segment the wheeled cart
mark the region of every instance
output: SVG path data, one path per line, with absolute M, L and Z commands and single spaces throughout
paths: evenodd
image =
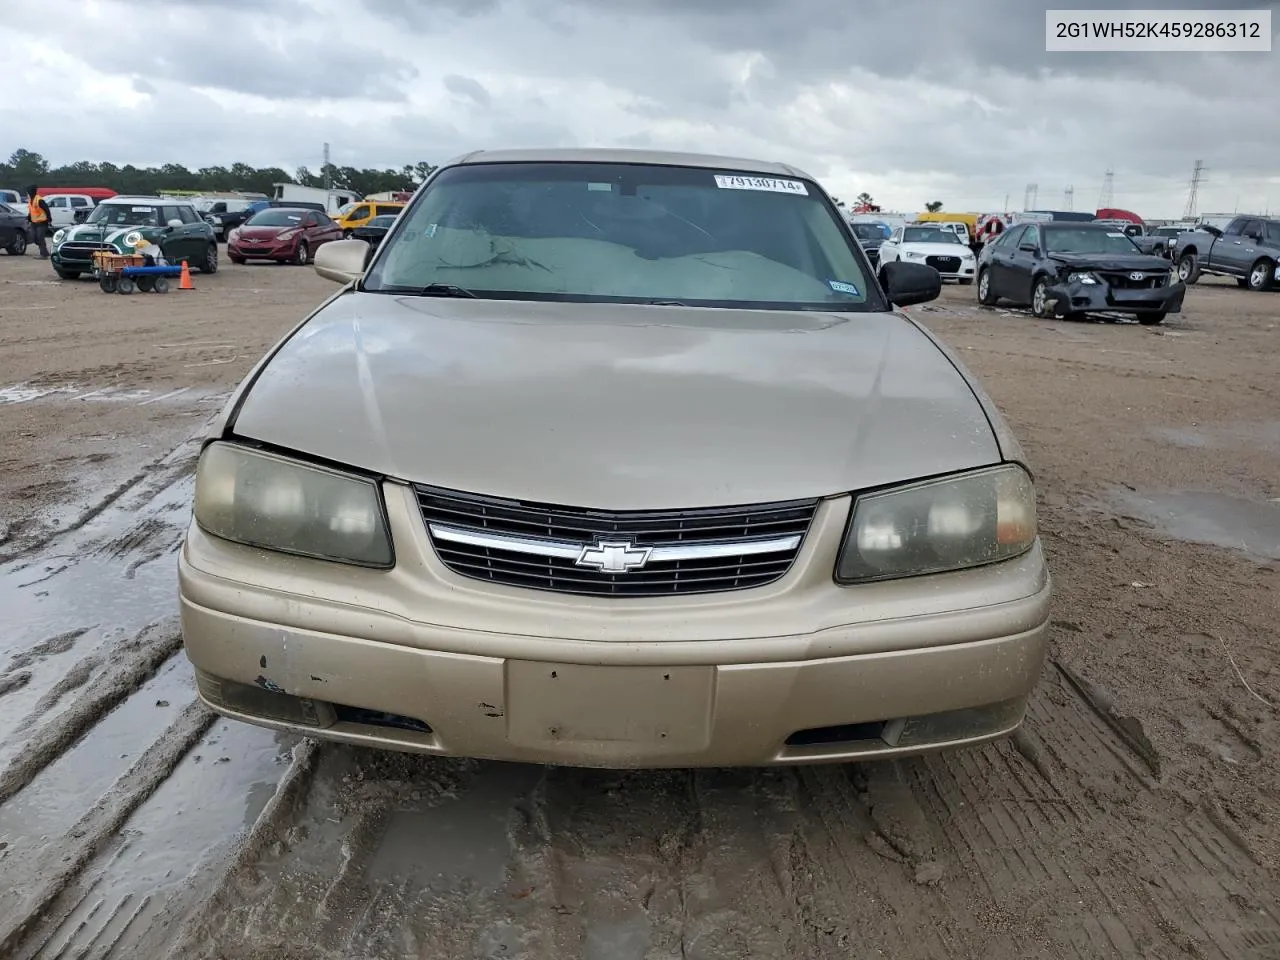
M 181 265 L 147 265 L 145 256 L 120 254 L 102 251 L 95 253 L 93 258 L 94 274 L 98 279 L 100 288 L 107 293 L 131 294 L 135 291 L 144 292 L 166 293 L 170 291 L 169 277 L 181 276 Z

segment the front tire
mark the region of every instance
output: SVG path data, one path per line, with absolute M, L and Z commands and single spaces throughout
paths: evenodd
M 1156 313 L 1141 315 L 1138 317 L 1140 324 L 1149 326 L 1161 324 L 1167 317 L 1167 311 L 1161 311 Z
M 298 266 L 306 266 L 310 261 L 310 253 L 308 245 L 305 241 L 300 241 L 294 261 Z
M 13 256 L 24 256 L 27 248 L 27 240 L 24 232 L 18 230 L 13 241 L 7 249 L 8 253 Z
M 1271 289 L 1272 283 L 1272 274 L 1274 267 L 1269 261 L 1260 260 L 1251 268 L 1247 283 L 1248 288 L 1255 292 L 1262 292 Z
M 995 306 L 998 299 L 992 292 L 990 268 L 985 268 L 979 273 L 978 280 L 978 300 L 981 305 L 988 306 Z
M 1187 285 L 1194 285 L 1200 277 L 1200 270 L 1198 256 L 1194 253 L 1186 253 L 1179 259 L 1177 267 L 1179 279 Z
M 1046 277 L 1041 277 L 1035 283 L 1032 296 L 1032 312 L 1037 318 L 1050 319 L 1054 317 L 1054 308 L 1050 305 L 1047 292 L 1048 283 Z
M 204 258 L 199 267 L 200 272 L 206 274 L 213 274 L 217 272 L 218 266 L 218 249 L 215 241 L 207 246 Z

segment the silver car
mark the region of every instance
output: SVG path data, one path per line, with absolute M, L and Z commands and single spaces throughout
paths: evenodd
M 613 150 L 477 152 L 442 166 L 420 190 L 374 255 L 362 240 L 335 241 L 317 251 L 316 270 L 344 286 L 260 361 L 225 408 L 199 458 L 193 519 L 180 558 L 181 620 L 202 698 L 224 716 L 334 740 L 421 753 L 614 768 L 788 764 L 891 756 L 984 742 L 1015 730 L 1043 664 L 1051 583 L 1037 535 L 1035 493 L 1021 450 L 982 389 L 932 333 L 895 308 L 937 297 L 939 274 L 924 264 L 887 264 L 882 289 L 848 225 L 814 178 L 788 165 L 711 156 Z

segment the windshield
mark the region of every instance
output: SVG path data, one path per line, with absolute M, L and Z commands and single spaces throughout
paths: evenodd
M 885 232 L 879 225 L 872 223 L 854 223 L 851 227 L 856 237 L 861 240 L 883 240 L 886 236 Z
M 659 165 L 557 162 L 460 165 L 441 172 L 402 220 L 396 240 L 372 265 L 363 285 L 367 291 L 414 292 L 430 284 L 452 285 L 492 298 L 594 302 L 677 302 L 688 305 L 770 309 L 858 310 L 882 309 L 877 297 L 868 305 L 869 285 L 859 266 L 859 253 L 844 232 L 836 210 L 809 182 L 745 175 L 733 171 Z
M 1267 240 L 1273 243 L 1280 243 L 1280 222 L 1269 222 L 1265 225 Z
M 374 218 L 370 221 L 369 226 L 381 228 L 390 228 L 394 223 L 397 218 L 395 215 L 381 215 Z
M 1044 230 L 1046 250 L 1053 253 L 1098 254 L 1110 253 L 1123 254 L 1141 253 L 1140 248 L 1120 230 L 1088 228 L 1066 229 L 1058 228 Z
M 916 228 L 905 228 L 903 242 L 908 243 L 948 243 L 961 244 L 958 236 L 952 231 L 941 228 L 918 227 Z
M 340 218 L 346 215 L 360 205 L 357 201 L 341 205 L 334 216 L 336 218 Z
M 256 213 L 246 222 L 245 226 L 297 226 L 301 224 L 303 215 L 299 211 L 276 208 L 269 208 Z
M 121 204 L 109 204 L 103 203 L 96 207 L 87 217 L 86 222 L 100 224 L 104 226 L 160 226 L 159 211 L 157 207 L 145 205 Z

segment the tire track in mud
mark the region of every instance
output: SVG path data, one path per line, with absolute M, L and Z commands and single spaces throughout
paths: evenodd
M 154 624 L 137 636 L 113 647 L 113 664 L 86 684 L 74 703 L 50 721 L 40 725 L 36 716 L 31 717 L 3 747 L 12 748 L 16 742 L 21 749 L 0 772 L 0 804 L 12 797 L 97 723 L 108 712 L 132 693 L 181 647 L 182 640 L 176 617 Z M 97 667 L 96 657 L 91 666 Z
M 16 906 L 7 906 L 0 922 L 0 956 L 7 956 L 17 949 L 23 935 L 39 916 L 74 879 L 98 849 L 115 834 L 135 809 L 151 794 L 213 722 L 215 716 L 198 702 L 192 702 L 135 763 L 88 811 L 75 825 L 61 844 L 46 849 Z

